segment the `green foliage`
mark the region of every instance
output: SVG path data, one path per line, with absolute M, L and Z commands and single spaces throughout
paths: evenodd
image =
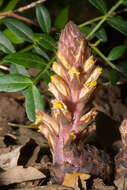
M 103 28 L 100 28 L 95 34 L 95 35 L 98 39 L 102 39 L 103 42 L 107 42 L 108 38 L 106 32 L 107 31 Z
M 2 6 L 4 1 L 5 0 L 1 0 L 0 2 L 0 6 Z
M 14 92 L 19 91 L 24 89 L 32 84 L 32 81 L 27 77 L 17 74 L 10 74 L 6 75 L 0 76 L 0 91 Z
M 63 9 L 62 9 L 58 16 L 57 16 L 55 20 L 54 25 L 57 29 L 61 29 L 64 28 L 64 27 L 68 20 L 69 10 L 69 8 L 67 7 Z
M 23 66 L 15 64 L 11 64 L 10 69 L 10 74 L 20 74 L 25 76 L 30 77 L 29 73 L 28 72 Z
M 127 73 L 127 61 L 126 61 L 122 64 L 121 69 L 123 73 Z
M 88 0 L 92 5 L 98 9 L 101 13 L 105 14 L 107 11 L 107 6 L 105 1 L 103 0 Z
M 126 51 L 127 49 L 127 46 L 125 45 L 120 45 L 118 46 L 117 46 L 112 49 L 111 50 L 109 53 L 108 58 L 111 62 L 112 61 L 119 59 Z
M 118 16 L 114 16 L 114 17 L 108 19 L 107 23 L 112 27 L 120 32 L 126 36 L 127 36 L 127 21 L 122 17 Z
M 4 24 L 18 37 L 19 37 L 25 41 L 31 42 L 34 41 L 33 32 L 27 25 L 20 21 L 15 19 L 9 18 L 5 19 L 4 20 Z
M 6 6 L 3 10 L 5 12 L 11 10 L 12 10 L 16 7 L 17 3 L 21 0 L 10 0 Z
M 14 53 L 7 56 L 3 59 L 4 62 L 8 62 L 16 64 L 21 65 L 27 68 L 41 68 L 45 67 L 46 63 L 44 60 L 35 54 L 26 52 L 22 53 L 16 52 L 18 53 Z
M 39 46 L 35 46 L 35 51 L 37 54 L 42 56 L 43 57 L 48 61 L 50 60 L 50 59 L 47 53 L 40 48 Z
M 123 5 L 126 6 L 127 6 L 127 0 L 124 0 Z
M 42 48 L 52 51 L 54 51 L 57 45 L 56 46 L 56 42 L 50 35 L 46 34 L 35 34 L 35 38 L 36 40 Z
M 8 29 L 7 28 L 3 31 L 3 35 L 4 33 L 12 43 L 16 44 L 20 44 L 24 42 L 24 40 L 19 37 L 18 37 L 12 32 Z
M 7 54 L 10 53 L 14 53 L 15 52 L 15 48 L 14 47 L 8 38 L 0 31 L 0 48 L 3 52 Z
M 41 28 L 43 32 L 48 33 L 50 32 L 51 28 L 51 19 L 48 11 L 43 5 L 39 4 L 37 4 L 36 9 L 36 15 L 38 22 L 39 23 Z
M 109 73 L 109 80 L 112 85 L 117 85 L 115 84 L 119 81 L 120 77 L 120 73 L 119 72 L 115 70 L 111 70 Z
M 38 109 L 42 110 L 43 112 L 44 108 L 44 102 L 40 93 L 38 89 L 35 85 L 33 85 L 31 86 L 24 91 L 24 94 L 26 99 L 25 104 L 26 108 L 26 112 L 29 119 L 30 120 L 33 122 L 35 122 L 35 110 Z

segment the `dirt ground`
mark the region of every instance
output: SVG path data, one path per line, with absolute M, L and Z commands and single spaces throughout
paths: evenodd
M 123 189 L 123 181 L 117 182 L 119 181 L 114 182 L 114 175 L 110 182 L 105 182 L 101 179 L 92 177 L 86 181 L 85 185 L 80 184 L 72 188 L 59 185 L 52 185 L 51 183 L 49 170 L 52 163 L 52 159 L 48 144 L 44 137 L 40 134 L 36 130 L 23 127 L 23 125 L 29 125 L 30 123 L 27 118 L 25 111 L 24 104 L 24 98 L 20 92 L 16 93 L 0 93 L 0 185 L 2 190 L 7 189 L 12 190 L 39 190 L 43 189 L 48 190 L 57 190 L 55 189 L 61 190 L 74 189 L 78 190 L 82 189 L 101 190 L 108 190 Z M 113 156 L 117 153 L 120 147 L 120 139 L 119 126 L 123 119 L 127 117 L 127 85 L 123 82 L 115 86 L 104 82 L 102 87 L 94 99 L 93 104 L 98 111 L 98 115 L 96 119 L 96 131 L 92 131 L 89 138 L 87 138 L 86 143 L 97 145 L 101 149 L 103 149 Z M 106 77 L 104 73 L 99 81 L 106 81 Z M 17 127 L 12 126 L 15 123 Z M 124 184 L 125 186 L 126 180 Z

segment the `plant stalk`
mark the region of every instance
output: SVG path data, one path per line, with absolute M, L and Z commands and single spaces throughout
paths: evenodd
M 112 13 L 121 5 L 124 0 L 119 0 L 107 13 L 103 16 L 101 21 L 96 25 L 90 33 L 91 34 L 87 35 L 87 37 L 85 38 L 89 39 L 100 27 Z

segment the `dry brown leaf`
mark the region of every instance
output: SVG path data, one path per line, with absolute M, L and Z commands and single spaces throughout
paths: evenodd
M 45 186 L 31 187 L 27 187 L 22 189 L 20 188 L 15 188 L 9 190 L 74 190 L 74 188 L 64 186 L 60 185 L 47 185 L 49 186 Z
M 86 185 L 85 179 L 86 180 L 90 178 L 90 175 L 89 174 L 81 173 L 66 173 L 65 178 L 64 176 L 64 180 L 62 184 L 63 185 L 69 187 L 71 187 L 78 190 L 79 189 L 78 186 L 78 182 L 80 178 L 81 184 L 84 188 Z
M 95 178 L 97 179 L 94 179 L 94 181 L 93 185 L 92 190 L 115 190 L 115 187 L 113 186 L 106 186 L 103 181 L 103 180 L 99 178 Z
M 125 178 L 124 176 L 114 181 L 115 186 L 116 184 L 117 190 L 127 190 L 127 178 Z
M 32 180 L 40 179 L 45 178 L 45 175 L 41 172 L 35 168 L 31 167 L 25 168 L 22 167 L 24 166 L 16 166 L 16 167 L 8 169 L 7 171 L 1 173 L 0 176 L 0 185 L 6 185 L 15 183 L 19 183 Z
M 16 166 L 17 166 L 17 162 L 20 154 L 20 151 L 22 147 L 21 145 L 20 147 L 16 148 L 10 152 L 5 153 L 0 155 L 0 168 L 4 169 L 5 170 L 9 170 L 7 169 L 12 168 Z

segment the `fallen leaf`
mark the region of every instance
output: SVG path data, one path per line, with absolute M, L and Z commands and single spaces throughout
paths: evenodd
M 69 187 L 71 187 L 77 189 L 78 189 L 78 182 L 80 178 L 81 184 L 84 188 L 86 185 L 85 179 L 86 180 L 90 178 L 90 175 L 89 174 L 81 173 L 66 173 L 64 177 L 64 179 L 62 185 Z
M 7 171 L 1 173 L 0 176 L 0 185 L 6 185 L 15 183 L 19 183 L 32 180 L 40 179 L 45 178 L 45 175 L 43 173 L 36 169 L 32 167 L 24 168 L 22 167 L 24 166 L 16 166 L 16 167 L 8 169 Z
M 18 188 L 8 189 L 11 190 L 74 190 L 74 188 L 64 186 L 60 185 L 47 185 L 49 186 L 44 186 L 32 187 L 28 187 L 21 189 L 22 188 Z
M 0 155 L 0 168 L 4 169 L 5 170 L 9 170 L 7 169 L 12 168 L 16 166 L 17 166 L 17 162 L 20 154 L 20 151 L 22 147 L 21 145 L 20 147 L 16 148 L 10 152 L 5 153 Z
M 106 186 L 103 181 L 103 180 L 99 178 L 95 178 L 97 179 L 94 179 L 93 186 L 92 185 L 92 190 L 114 190 L 117 189 L 113 186 Z
M 117 190 L 126 190 L 127 188 L 127 178 L 123 176 L 124 177 L 121 177 L 118 179 L 114 181 L 115 186 L 116 184 Z

